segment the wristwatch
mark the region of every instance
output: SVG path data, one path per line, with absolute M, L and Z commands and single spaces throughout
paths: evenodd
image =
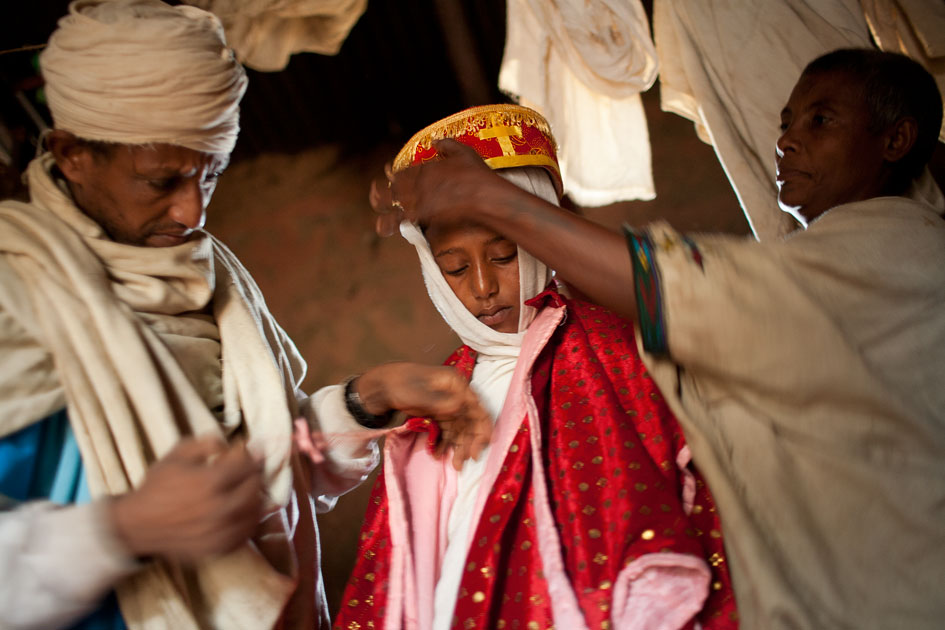
M 379 415 L 372 414 L 366 410 L 360 396 L 353 386 L 353 384 L 360 375 L 355 375 L 347 378 L 344 382 L 344 398 L 346 409 L 355 419 L 362 426 L 373 429 L 380 428 L 388 424 L 391 420 L 395 410 L 390 410 L 383 414 Z

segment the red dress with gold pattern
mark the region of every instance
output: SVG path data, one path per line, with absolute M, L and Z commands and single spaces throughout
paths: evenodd
M 707 488 L 688 462 L 688 449 L 677 423 L 639 359 L 631 323 L 596 305 L 564 298 L 550 289 L 529 302 L 541 310 L 558 309 L 559 321 L 528 371 L 532 409 L 541 424 L 535 427 L 530 413 L 521 419 L 505 455 L 471 539 L 453 620 L 452 628 L 553 628 L 560 599 L 574 598 L 585 628 L 622 628 L 628 619 L 670 619 L 673 615 L 673 595 L 645 576 L 649 560 L 688 556 L 706 560 L 712 572 L 707 599 L 695 618 L 672 623 L 672 627 L 734 629 L 739 625 L 721 538 L 719 519 Z M 357 562 L 345 592 L 334 628 L 351 630 L 410 627 L 410 620 L 388 618 L 388 597 L 403 598 L 403 593 L 390 594 L 392 546 L 385 475 L 380 475 L 373 490 L 362 531 Z M 554 557 L 571 588 L 566 594 L 546 572 L 548 555 L 539 552 L 542 536 L 536 514 L 548 503 L 561 550 Z M 415 440 L 425 440 L 431 448 L 438 438 L 436 424 L 415 417 L 406 423 Z M 464 345 L 446 362 L 470 378 L 476 353 Z M 535 462 L 542 462 L 545 491 L 536 492 Z M 669 627 L 652 623 L 630 627 Z M 530 435 L 537 427 L 541 438 Z

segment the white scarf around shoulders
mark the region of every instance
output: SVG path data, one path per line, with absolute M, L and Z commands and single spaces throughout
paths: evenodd
M 295 388 L 304 373 L 304 364 L 290 341 L 269 314 L 258 288 L 232 253 L 206 232 L 179 247 L 145 248 L 114 243 L 74 205 L 65 188 L 52 176 L 53 160 L 48 153 L 34 160 L 27 171 L 33 203 L 4 202 L 0 207 L 0 255 L 23 283 L 16 295 L 28 296 L 29 304 L 17 304 L 5 310 L 35 317 L 21 323 L 50 354 L 62 389 L 93 497 L 124 493 L 140 484 L 150 466 L 187 435 L 242 433 L 264 453 L 267 495 L 274 506 L 284 505 L 292 494 L 291 422 L 296 412 Z M 130 628 L 227 628 L 270 627 L 277 620 L 293 587 L 293 577 L 273 567 L 249 542 L 232 553 L 205 561 L 192 569 L 157 561 L 117 586 L 124 619 Z M 178 359 L 187 356 L 188 338 L 196 345 L 212 343 L 219 337 L 223 404 L 222 423 L 208 408 L 205 398 Z M 205 311 L 213 317 L 185 317 L 194 311 Z M 284 530 L 272 534 L 290 543 Z

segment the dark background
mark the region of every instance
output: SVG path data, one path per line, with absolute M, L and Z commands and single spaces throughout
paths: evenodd
M 242 103 L 241 134 L 233 157 L 237 160 L 267 151 L 294 152 L 325 143 L 339 144 L 353 153 L 381 142 L 399 143 L 430 122 L 469 105 L 504 101 L 496 86 L 505 33 L 505 5 L 503 0 L 478 0 L 470 2 L 419 0 L 372 0 L 336 56 L 301 54 L 293 56 L 284 72 L 264 73 L 249 70 L 250 87 Z M 0 55 L 0 118 L 21 142 L 35 142 L 34 125 L 14 94 L 18 92 L 27 98 L 48 121 L 39 90 L 41 86 L 35 59 L 38 49 Z M 41 0 L 18 4 L 13 15 L 0 23 L 0 51 L 45 44 L 58 19 L 67 12 L 68 0 Z M 17 164 L 32 156 L 31 152 L 21 148 Z

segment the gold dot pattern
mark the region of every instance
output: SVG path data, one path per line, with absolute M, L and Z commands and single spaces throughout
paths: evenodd
M 718 516 L 704 483 L 697 484 L 696 506 L 688 517 L 681 506 L 682 477 L 674 461 L 685 442 L 677 423 L 639 359 L 630 323 L 597 306 L 568 300 L 568 315 L 536 362 L 532 375 L 532 389 L 542 428 L 542 458 L 566 570 L 589 628 L 609 628 L 613 585 L 621 570 L 642 555 L 667 551 L 696 555 L 708 561 L 713 573 L 708 605 L 697 618 L 704 628 L 718 630 L 738 628 Z M 529 437 L 530 418 L 524 418 L 475 530 L 451 628 L 553 628 L 548 590 L 540 559 L 532 497 L 532 449 Z M 375 517 L 386 517 L 384 500 L 370 519 L 374 501 L 370 502 L 358 564 L 350 580 L 335 629 L 370 621 L 382 627 L 390 555 L 378 540 L 390 530 Z M 476 355 L 463 347 L 449 361 L 468 376 Z M 564 299 L 553 293 L 544 299 L 563 305 Z

